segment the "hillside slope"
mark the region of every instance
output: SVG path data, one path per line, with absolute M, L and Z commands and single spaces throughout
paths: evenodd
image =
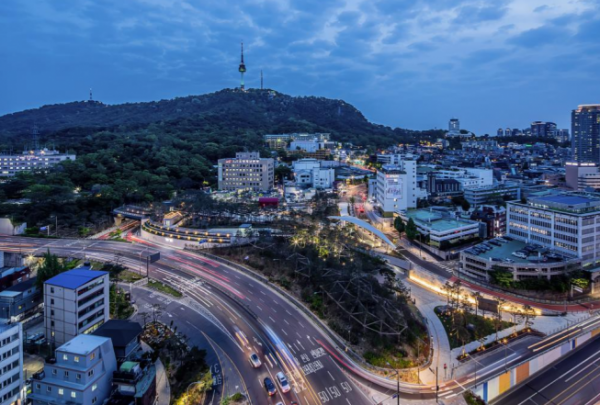
M 353 106 L 343 101 L 317 97 L 293 97 L 273 91 L 252 89 L 244 93 L 238 90 L 225 89 L 217 92 L 198 96 L 191 96 L 153 102 L 107 105 L 100 102 L 77 102 L 44 106 L 40 108 L 6 115 L 0 117 L 0 135 L 8 145 L 14 146 L 37 125 L 43 138 L 63 145 L 66 141 L 59 133 L 68 133 L 70 129 L 80 129 L 74 133 L 88 134 L 104 130 L 120 132 L 124 129 L 145 128 L 152 124 L 172 126 L 183 126 L 205 133 L 218 128 L 223 137 L 222 129 L 234 136 L 251 133 L 257 134 L 295 132 L 330 132 L 335 140 L 368 146 L 383 147 L 404 140 L 405 136 L 416 135 L 415 131 L 395 129 L 371 123 Z M 421 134 L 441 135 L 441 131 L 429 131 Z M 261 141 L 253 136 L 252 143 Z M 73 147 L 72 142 L 66 142 L 68 147 Z

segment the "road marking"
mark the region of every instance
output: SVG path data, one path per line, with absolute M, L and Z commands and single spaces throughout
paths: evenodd
M 303 338 L 302 337 L 297 331 L 296 334 L 297 334 L 299 338 Z
M 273 308 L 271 308 L 273 312 L 278 313 L 276 312 L 278 311 Z
M 289 310 L 286 310 L 286 313 L 291 316 L 292 316 L 292 313 L 289 312 Z
M 263 311 L 261 307 L 257 305 L 256 306 L 259 310 Z
M 259 296 L 259 300 L 264 303 L 266 302 L 261 298 Z
M 288 325 L 290 325 L 288 321 L 285 319 L 284 318 L 284 322 Z
M 301 325 L 304 329 L 305 327 L 302 322 L 299 322 L 300 326 Z
M 597 366 L 596 362 L 593 362 L 588 365 L 574 374 L 570 377 L 565 380 L 565 382 L 568 382 L 587 369 L 592 366 L 596 366 L 598 369 L 598 364 Z
M 309 405 L 310 405 L 309 401 L 307 400 L 306 396 L 304 396 L 305 402 Z
M 295 356 L 296 352 L 293 348 L 292 348 L 290 344 L 288 343 L 287 345 L 291 351 L 292 351 Z
M 347 403 L 350 405 L 352 405 L 348 398 L 346 398 Z
M 283 329 L 281 329 L 283 333 L 287 336 L 288 336 L 288 333 Z
M 333 381 L 335 381 L 335 379 L 332 374 L 328 371 L 327 372 Z
M 260 293 L 265 296 L 267 295 L 261 290 Z
M 298 343 L 300 347 L 302 347 L 303 350 L 306 350 L 299 340 L 297 340 L 297 344 Z
M 277 323 L 276 322 L 270 315 L 269 318 L 273 323 Z

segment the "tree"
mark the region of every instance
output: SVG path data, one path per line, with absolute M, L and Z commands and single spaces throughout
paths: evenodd
M 402 238 L 402 235 L 405 231 L 405 226 L 404 222 L 400 216 L 399 216 L 395 218 L 394 223 L 394 227 L 397 231 L 399 233 L 399 237 Z
M 529 329 L 530 328 L 532 327 L 536 317 L 537 316 L 535 310 L 529 305 L 524 305 L 522 309 L 522 316 L 524 323 L 525 327 Z
M 55 255 L 50 253 L 49 249 L 44 255 L 42 264 L 38 267 L 37 274 L 36 285 L 41 289 L 46 281 L 55 276 L 67 270 L 67 266 L 61 262 L 59 258 Z
M 476 291 L 477 292 L 473 292 L 471 295 L 475 302 L 475 315 L 478 316 L 478 308 L 479 300 L 481 297 L 481 293 Z
M 409 218 L 408 222 L 405 227 L 405 233 L 407 238 L 411 241 L 413 241 L 416 237 L 418 233 L 416 225 L 413 219 Z
M 469 211 L 469 210 L 471 206 L 469 202 L 465 199 L 463 199 L 461 203 L 461 207 L 463 211 Z

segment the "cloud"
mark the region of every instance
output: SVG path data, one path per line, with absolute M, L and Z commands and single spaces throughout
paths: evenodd
M 0 56 L 4 62 L 2 76 L 12 78 L 0 94 L 0 114 L 54 102 L 84 98 L 89 86 L 106 103 L 158 99 L 207 92 L 238 85 L 239 42 L 244 40 L 248 86 L 257 86 L 261 68 L 269 86 L 291 94 L 312 94 L 344 99 L 364 111 L 369 118 L 388 125 L 421 128 L 444 127 L 449 115 L 460 115 L 467 128 L 485 130 L 507 124 L 502 117 L 530 122 L 537 113 L 526 99 L 540 95 L 545 82 L 569 85 L 563 97 L 552 97 L 556 106 L 544 105 L 547 111 L 564 111 L 552 121 L 568 120 L 568 109 L 581 98 L 598 97 L 600 85 L 593 85 L 597 64 L 600 5 L 594 0 L 499 0 L 492 3 L 485 0 L 107 0 L 100 3 L 90 0 L 36 0 L 35 5 L 17 0 L 0 1 L 0 24 L 9 35 L 0 36 Z M 482 112 L 481 105 L 487 105 L 494 116 Z M 435 103 L 435 112 L 425 107 Z M 516 101 L 513 92 L 522 96 Z

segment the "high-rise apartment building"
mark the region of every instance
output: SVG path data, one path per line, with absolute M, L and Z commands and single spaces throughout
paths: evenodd
M 555 137 L 557 132 L 557 125 L 552 122 L 535 121 L 531 123 L 530 129 L 531 131 L 531 136 L 538 137 Z
M 60 274 L 44 282 L 44 323 L 47 339 L 59 346 L 81 334 L 91 333 L 109 319 L 109 276 L 108 272 L 78 268 Z
M 571 120 L 571 132 L 572 136 L 571 141 L 573 156 L 574 161 L 581 163 L 595 163 L 600 164 L 600 104 L 592 104 L 588 105 L 581 105 L 576 109 L 572 111 Z
M 33 401 L 33 405 L 58 405 L 62 404 L 85 405 L 100 405 L 110 396 L 113 378 L 113 374 L 117 368 L 117 363 L 112 343 L 110 338 L 91 335 L 80 335 L 60 346 L 55 352 L 55 357 L 47 360 L 43 371 L 35 374 L 32 380 L 32 393 L 27 396 Z
M 391 215 L 394 213 L 411 208 L 416 208 L 418 198 L 426 197 L 426 190 L 420 189 L 417 185 L 417 175 L 416 171 L 417 163 L 414 157 L 408 155 L 402 157 L 393 165 L 383 165 L 377 174 L 377 183 L 374 191 L 377 204 L 379 208 L 384 214 Z
M 218 186 L 219 190 L 231 191 L 246 190 L 258 192 L 272 189 L 274 185 L 274 159 L 270 158 L 260 158 L 259 152 L 242 152 L 236 154 L 236 158 L 219 159 L 218 164 Z
M 454 133 L 459 133 L 460 131 L 460 123 L 459 119 L 455 118 L 451 118 L 449 122 L 449 132 Z

